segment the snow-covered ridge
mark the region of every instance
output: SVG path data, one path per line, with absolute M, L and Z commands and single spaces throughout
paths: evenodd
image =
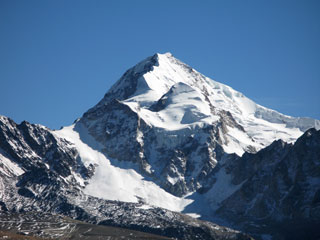
M 242 126 L 249 138 L 252 138 L 254 147 L 258 149 L 268 145 L 275 140 L 280 139 L 289 142 L 293 142 L 306 130 L 312 127 L 320 129 L 320 121 L 309 118 L 296 118 L 287 116 L 257 104 L 239 92 L 226 85 L 213 80 L 203 75 L 174 57 L 169 53 L 163 54 L 156 54 L 142 61 L 130 69 L 123 75 L 119 81 L 115 83 L 100 102 L 93 108 L 88 111 L 85 116 L 93 112 L 101 112 L 101 108 L 107 104 L 113 99 L 118 99 L 128 106 L 135 112 L 146 122 L 152 126 L 158 127 L 169 130 L 182 129 L 191 125 L 204 123 L 211 124 L 219 119 L 218 111 L 227 111 L 231 113 L 236 122 Z M 155 113 L 153 106 L 159 101 L 168 101 L 168 96 L 171 96 L 169 100 L 174 100 L 173 104 L 167 103 L 167 107 Z M 243 150 L 230 148 L 226 146 L 229 152 L 243 152 Z M 188 86 L 191 90 L 187 93 L 183 93 Z M 169 93 L 173 91 L 173 88 L 176 93 Z
M 79 121 L 88 131 L 95 141 L 101 145 L 100 149 L 106 157 L 123 162 L 133 163 L 140 173 L 150 175 L 158 185 L 177 196 L 184 196 L 189 193 L 197 190 L 210 183 L 210 175 L 214 168 L 224 155 L 234 153 L 240 156 L 245 152 L 255 152 L 267 146 L 277 139 L 281 139 L 287 142 L 293 142 L 302 135 L 304 130 L 312 127 L 319 128 L 319 120 L 290 117 L 259 105 L 230 87 L 215 81 L 203 75 L 174 57 L 169 53 L 164 54 L 156 54 L 147 58 L 128 70 L 111 88 L 97 105 L 87 111 Z

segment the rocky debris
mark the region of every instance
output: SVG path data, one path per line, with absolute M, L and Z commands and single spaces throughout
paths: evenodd
M 46 213 L 27 212 L 25 213 L 1 213 L 0 218 L 0 235 L 1 239 L 56 239 L 75 240 L 79 239 L 88 240 L 107 239 L 114 240 L 127 239 L 125 240 L 137 239 L 164 240 L 170 238 L 155 235 L 122 228 L 111 227 L 95 225 L 73 220 L 64 216 Z

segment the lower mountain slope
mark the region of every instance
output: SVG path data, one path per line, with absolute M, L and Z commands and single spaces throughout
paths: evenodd
M 35 212 L 12 213 L 3 212 L 0 216 L 0 239 L 8 239 L 12 240 L 25 239 L 36 240 L 53 239 L 60 240 L 58 239 L 73 240 L 95 240 L 102 239 L 117 240 L 124 239 L 131 240 L 135 239 L 164 240 L 169 238 L 155 235 L 122 228 L 111 227 L 91 224 L 71 219 L 64 216 L 47 213 Z
M 110 159 L 97 150 L 99 145 L 79 124 L 59 131 L 52 131 L 44 127 L 27 123 L 16 124 L 8 118 L 0 117 L 0 161 L 0 203 L 1 211 L 10 213 L 37 212 L 60 214 L 91 223 L 132 229 L 180 239 L 193 239 L 194 235 L 201 239 L 249 239 L 248 235 L 211 223 L 216 222 L 251 234 L 259 239 L 269 236 L 275 239 L 317 239 L 319 235 L 320 203 L 319 199 L 320 183 L 320 131 L 311 128 L 293 144 L 279 140 L 256 153 L 246 153 L 241 157 L 235 154 L 225 154 L 212 171 L 210 178 L 211 184 L 183 197 L 177 197 L 163 190 L 155 183 L 139 174 L 134 165 Z M 193 217 L 199 217 L 211 222 L 200 221 Z M 189 214 L 192 218 L 178 212 Z M 80 139 L 86 139 L 85 143 Z
M 320 224 L 320 132 L 313 129 L 309 129 L 293 144 L 289 144 L 279 140 L 275 142 L 266 148 L 254 154 L 250 153 L 245 153 L 242 157 L 226 161 L 222 167 L 230 177 L 230 183 L 235 186 L 240 186 L 237 190 L 220 204 L 215 213 L 226 221 L 252 234 L 257 233 L 271 234 L 274 239 L 320 239 L 320 232 L 318 227 Z M 215 198 L 209 190 L 207 198 L 210 204 Z
M 132 229 L 180 239 L 226 239 L 250 239 L 250 237 L 240 232 L 211 223 L 203 221 L 175 212 L 154 206 L 147 205 L 142 199 L 135 203 L 106 200 L 88 195 L 85 188 L 95 171 L 97 166 L 81 160 L 80 155 L 74 144 L 63 138 L 59 138 L 55 133 L 42 126 L 25 123 L 17 124 L 8 118 L 0 116 L 0 147 L 1 151 L 0 160 L 0 201 L 1 215 L 14 213 L 19 215 L 28 212 L 42 212 L 50 214 L 60 214 L 91 223 Z

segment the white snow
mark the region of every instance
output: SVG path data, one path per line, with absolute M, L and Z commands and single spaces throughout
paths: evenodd
M 92 196 L 110 200 L 117 200 L 127 202 L 139 202 L 139 198 L 142 198 L 146 204 L 160 207 L 175 211 L 181 211 L 194 200 L 176 197 L 166 192 L 153 182 L 145 180 L 142 176 L 128 166 L 130 168 L 121 168 L 118 166 L 112 165 L 109 159 L 99 151 L 92 148 L 91 146 L 100 147 L 98 143 L 87 133 L 85 127 L 82 127 L 80 123 L 78 123 L 77 131 L 74 130 L 75 125 L 69 126 L 57 131 L 52 131 L 56 136 L 64 138 L 73 143 L 79 152 L 81 159 L 87 167 L 90 163 L 96 165 L 95 173 L 84 190 L 85 193 Z M 86 142 L 90 141 L 90 146 L 83 142 L 80 138 L 79 131 L 82 138 L 86 139 Z
M 135 208 L 147 210 L 149 209 L 152 209 L 153 207 L 149 205 L 143 204 L 145 205 L 142 205 Z
M 126 104 L 142 118 L 147 124 L 170 131 L 182 129 L 197 125 L 210 124 L 220 119 L 210 111 L 210 103 L 217 111 L 222 110 L 229 111 L 237 122 L 244 128 L 245 133 L 241 133 L 231 130 L 226 136 L 224 148 L 227 152 L 242 155 L 248 145 L 254 146 L 258 150 L 272 143 L 274 140 L 281 139 L 287 142 L 294 142 L 297 138 L 303 134 L 303 130 L 312 127 L 320 128 L 320 121 L 306 118 L 295 118 L 281 114 L 275 111 L 261 106 L 230 87 L 206 77 L 173 57 L 169 52 L 164 54 L 157 54 L 158 62 L 151 71 L 146 73 L 138 79 L 137 91 L 130 97 L 122 102 Z M 165 100 L 168 102 L 163 110 L 156 112 L 150 111 L 149 107 L 157 102 L 165 93 L 167 95 Z M 150 58 L 146 60 L 141 62 L 134 67 L 135 72 L 141 71 Z M 115 85 L 112 90 L 117 87 L 121 89 L 122 85 Z
M 23 174 L 24 172 L 25 171 L 18 166 L 18 165 L 8 158 L 0 151 L 0 169 L 1 173 L 5 174 L 5 175 L 10 177 L 11 176 L 19 176 Z
M 186 213 L 186 215 L 187 215 L 194 218 L 199 218 L 202 216 L 196 213 Z
M 304 118 L 295 118 L 281 114 L 270 109 L 264 108 L 230 87 L 206 77 L 174 58 L 170 53 L 166 54 L 158 54 L 158 63 L 152 69 L 137 80 L 137 90 L 127 99 L 122 100 L 122 103 L 127 105 L 143 120 L 150 126 L 155 127 L 158 147 L 179 145 L 186 135 L 190 135 L 195 128 L 213 124 L 220 120 L 219 112 L 228 111 L 239 125 L 243 127 L 244 131 L 234 127 L 226 126 L 227 134 L 221 133 L 223 149 L 228 153 L 235 153 L 241 156 L 250 146 L 258 150 L 278 139 L 293 143 L 303 133 L 303 129 L 313 126 L 320 129 L 320 121 Z M 74 175 L 81 185 L 85 186 L 84 190 L 86 194 L 110 200 L 116 200 L 128 202 L 138 202 L 142 198 L 145 203 L 141 208 L 148 208 L 152 206 L 157 206 L 176 211 L 183 211 L 195 201 L 191 197 L 200 198 L 200 195 L 195 193 L 181 198 L 176 197 L 168 193 L 152 182 L 145 179 L 134 170 L 134 166 L 127 162 L 118 162 L 113 159 L 109 159 L 102 153 L 100 145 L 88 134 L 86 128 L 79 123 L 53 132 L 57 136 L 62 137 L 73 143 L 79 152 L 81 160 L 86 166 L 92 163 L 95 167 L 95 173 L 86 186 L 79 175 Z M 242 186 L 231 184 L 231 176 L 222 168 L 217 174 L 217 181 L 199 202 L 209 204 L 213 210 L 217 209 L 222 201 L 230 196 Z M 109 90 L 114 93 L 123 87 L 129 79 L 123 79 Z M 133 71 L 137 73 L 143 70 L 150 58 L 133 67 Z M 188 213 L 197 218 L 199 213 L 204 213 L 199 204 L 195 203 L 197 207 L 197 213 L 191 209 Z M 144 145 L 144 133 L 137 129 L 137 140 L 139 144 Z M 150 160 L 149 172 L 155 171 L 152 168 L 158 157 L 155 153 Z M 162 99 L 163 108 L 156 111 L 150 107 Z M 169 182 L 173 184 L 180 180 L 180 176 L 167 178 Z M 105 129 L 107 134 L 111 134 L 114 129 Z M 140 158 L 144 153 L 140 152 Z
M 129 106 L 133 111 L 137 112 L 142 119 L 147 123 L 153 126 L 170 130 L 176 130 L 184 128 L 190 125 L 198 124 L 202 122 L 211 123 L 218 120 L 218 117 L 212 116 L 210 112 L 210 108 L 208 104 L 205 100 L 201 93 L 189 86 L 181 82 L 179 82 L 172 86 L 172 90 L 165 99 L 167 107 L 160 111 L 154 112 L 149 109 L 149 106 L 140 108 L 140 103 L 142 106 L 144 105 L 140 97 L 134 97 L 122 102 Z M 147 91 L 144 95 L 144 99 L 148 99 L 149 103 L 154 96 L 152 92 Z M 148 97 L 150 93 L 152 97 Z

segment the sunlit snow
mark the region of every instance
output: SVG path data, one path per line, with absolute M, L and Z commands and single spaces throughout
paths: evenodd
M 241 93 L 224 84 L 217 82 L 201 74 L 173 57 L 169 52 L 165 54 L 157 54 L 158 62 L 151 70 L 138 79 L 138 84 L 136 92 L 130 97 L 123 101 L 146 122 L 151 125 L 169 130 L 175 130 L 205 123 L 210 124 L 220 119 L 210 112 L 210 104 L 218 110 L 224 110 L 229 111 L 238 123 L 243 126 L 247 136 L 241 135 L 240 139 L 234 140 L 238 136 L 234 136 L 227 140 L 232 142 L 223 147 L 229 153 L 233 152 L 241 155 L 245 150 L 248 145 L 254 146 L 258 150 L 270 144 L 275 140 L 280 139 L 289 142 L 295 141 L 309 126 L 316 124 L 307 118 L 294 118 L 284 115 L 255 103 L 246 97 Z M 148 108 L 166 94 L 166 100 L 171 103 L 161 111 L 153 112 Z M 141 71 L 148 60 L 144 60 L 134 67 L 135 72 Z M 229 132 L 228 137 L 234 134 Z M 116 87 L 121 88 L 121 84 Z
M 86 141 L 90 140 L 90 145 L 93 146 L 99 147 L 99 144 L 87 133 L 85 128 L 80 127 L 79 126 L 75 132 L 74 125 L 73 125 L 54 132 L 57 136 L 63 137 L 74 144 L 79 152 L 82 161 L 87 165 L 92 164 L 96 165 L 96 171 L 94 176 L 90 180 L 89 184 L 85 187 L 84 191 L 86 194 L 101 198 L 111 200 L 117 200 L 127 202 L 138 202 L 141 197 L 147 204 L 165 208 L 174 211 L 182 211 L 186 205 L 190 204 L 193 200 L 176 197 L 166 192 L 153 182 L 145 180 L 142 176 L 132 169 L 121 168 L 111 164 L 109 159 L 99 151 L 92 148 L 83 142 L 80 138 L 79 133 L 86 138 Z
M 281 114 L 275 111 L 259 105 L 230 87 L 206 77 L 173 57 L 169 52 L 165 54 L 157 54 L 157 64 L 138 78 L 135 91 L 126 99 L 122 99 L 121 103 L 126 105 L 150 126 L 157 129 L 157 144 L 165 146 L 176 145 L 196 127 L 201 128 L 207 125 L 218 123 L 221 119 L 220 113 L 230 112 L 236 124 L 225 128 L 226 133 L 221 133 L 221 145 L 226 153 L 235 153 L 240 156 L 250 147 L 258 150 L 270 144 L 275 140 L 280 139 L 289 142 L 294 142 L 307 128 L 314 126 L 320 129 L 320 124 L 316 120 L 305 118 L 295 118 Z M 114 159 L 108 159 L 101 151 L 102 146 L 89 135 L 85 127 L 79 123 L 53 132 L 60 137 L 63 137 L 73 143 L 79 152 L 81 160 L 86 166 L 91 164 L 95 166 L 94 176 L 90 179 L 84 190 L 87 194 L 105 199 L 129 202 L 137 202 L 142 199 L 147 203 L 141 207 L 148 208 L 152 205 L 175 211 L 183 211 L 197 217 L 200 216 L 192 211 L 185 210 L 193 203 L 192 197 L 200 198 L 198 193 L 190 193 L 181 198 L 173 196 L 151 181 L 146 180 L 136 171 L 130 162 L 119 162 Z M 241 185 L 232 185 L 230 177 L 222 168 L 217 174 L 217 181 L 205 195 L 210 201 L 211 209 L 217 209 L 220 203 L 236 191 Z M 111 88 L 110 92 L 115 93 L 126 87 L 131 79 L 123 78 Z M 134 73 L 138 73 L 144 70 L 145 65 L 152 59 L 148 58 L 132 68 Z M 150 165 L 146 168 L 150 173 L 154 170 L 152 164 L 157 156 L 153 156 L 151 150 Z M 137 142 L 143 146 L 143 133 L 137 130 Z M 173 184 L 180 180 L 180 176 L 166 178 L 169 182 Z M 193 206 L 201 207 L 199 204 L 203 199 Z M 107 134 L 113 129 L 105 129 Z M 159 109 L 154 109 L 155 104 Z M 104 104 L 103 100 L 98 104 Z M 140 152 L 142 158 L 144 153 Z M 194 172 L 200 171 L 196 168 Z M 80 181 L 79 176 L 75 176 Z

